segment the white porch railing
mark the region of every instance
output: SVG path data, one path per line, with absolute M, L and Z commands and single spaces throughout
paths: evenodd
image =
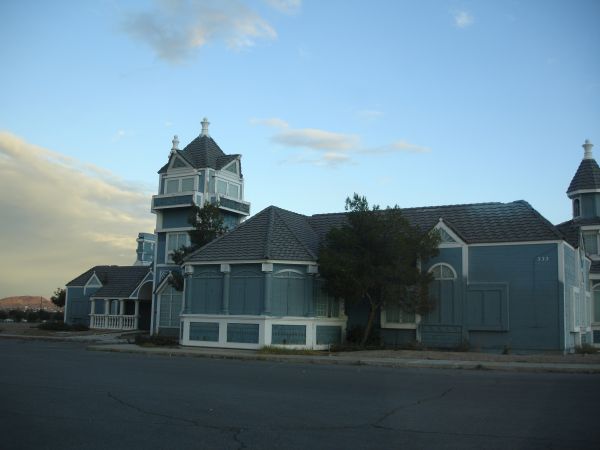
M 136 315 L 114 315 L 94 314 L 90 314 L 90 328 L 95 329 L 127 330 L 137 330 L 137 319 Z

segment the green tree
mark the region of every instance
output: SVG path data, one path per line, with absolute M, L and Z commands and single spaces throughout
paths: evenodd
M 223 218 L 218 205 L 205 202 L 204 206 L 200 207 L 196 205 L 193 206 L 189 216 L 188 221 L 193 228 L 189 233 L 191 246 L 184 246 L 173 252 L 172 259 L 176 264 L 181 265 L 185 257 L 218 237 L 226 233 L 227 229 L 224 225 Z
M 355 193 L 353 198 L 346 198 L 347 224 L 330 230 L 320 251 L 319 260 L 319 270 L 325 281 L 324 288 L 329 294 L 350 303 L 368 303 L 369 313 L 360 345 L 364 346 L 370 336 L 377 312 L 387 303 L 396 302 L 404 311 L 422 314 L 432 308 L 428 296 L 428 286 L 431 281 L 431 275 L 420 271 L 420 263 L 438 254 L 439 234 L 430 230 L 422 231 L 412 225 L 403 216 L 398 206 L 381 209 L 377 204 L 370 208 L 366 198 Z
M 58 307 L 64 307 L 66 298 L 66 289 L 58 288 L 54 291 L 54 292 L 51 298 L 52 303 L 56 305 Z
M 193 206 L 189 216 L 188 221 L 193 228 L 189 233 L 191 245 L 182 247 L 174 251 L 172 255 L 172 259 L 176 264 L 181 265 L 185 257 L 228 231 L 223 222 L 223 218 L 219 208 L 219 203 L 213 204 L 206 202 L 203 207 Z M 173 272 L 168 283 L 180 292 L 183 288 L 183 278 L 180 272 Z

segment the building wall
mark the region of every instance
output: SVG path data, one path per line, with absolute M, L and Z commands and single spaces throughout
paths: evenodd
M 485 300 L 486 291 L 490 291 L 488 305 L 484 304 L 483 308 L 489 306 L 496 318 L 496 324 L 492 319 L 489 330 L 483 325 L 468 323 L 470 346 L 485 348 L 536 349 L 556 350 L 562 348 L 559 317 L 560 311 L 560 298 L 559 293 L 562 287 L 558 279 L 559 262 L 557 244 L 537 244 L 532 245 L 480 246 L 469 248 L 469 290 L 481 289 Z M 467 304 L 467 317 L 470 318 L 476 315 L 473 309 L 481 305 Z
M 262 264 L 241 264 L 195 266 L 192 274 L 186 278 L 182 344 L 188 345 L 217 346 L 244 348 L 257 348 L 263 345 L 280 345 L 315 348 L 322 348 L 342 341 L 345 328 L 345 317 L 340 319 L 340 305 L 322 292 L 316 274 L 309 274 L 305 265 L 273 264 L 273 270 L 264 272 Z
M 89 325 L 90 319 L 89 315 L 91 311 L 90 298 L 99 288 L 97 287 L 90 287 L 86 288 L 82 287 L 66 287 L 67 291 L 67 302 L 65 319 L 65 323 L 70 324 L 80 324 Z
M 589 261 L 583 256 L 582 252 L 564 244 L 564 295 L 564 312 L 561 316 L 565 318 L 561 325 L 561 330 L 564 337 L 564 347 L 567 351 L 571 351 L 576 347 L 586 343 L 591 343 L 592 339 L 591 334 L 591 297 L 589 275 Z
M 190 212 L 190 208 L 172 208 L 168 209 L 164 209 L 159 213 L 162 214 L 162 225 L 163 229 L 176 228 L 189 228 L 190 224 L 188 220 Z

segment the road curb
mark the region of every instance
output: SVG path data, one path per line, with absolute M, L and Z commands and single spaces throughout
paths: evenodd
M 174 357 L 187 357 L 236 360 L 246 360 L 280 362 L 291 362 L 311 364 L 321 364 L 359 366 L 370 366 L 394 368 L 458 369 L 463 370 L 494 370 L 520 372 L 558 373 L 600 374 L 600 364 L 588 365 L 537 363 L 518 362 L 466 361 L 439 360 L 364 358 L 354 359 L 346 357 L 334 356 L 277 355 L 269 354 L 215 353 L 204 351 L 189 351 L 179 348 L 155 348 L 116 347 L 112 345 L 94 344 L 86 348 L 92 351 L 98 351 L 155 355 Z

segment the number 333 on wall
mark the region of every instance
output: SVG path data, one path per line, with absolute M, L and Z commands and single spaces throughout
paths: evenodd
M 537 256 L 536 258 L 536 262 L 548 262 L 550 261 L 550 257 L 548 256 Z

